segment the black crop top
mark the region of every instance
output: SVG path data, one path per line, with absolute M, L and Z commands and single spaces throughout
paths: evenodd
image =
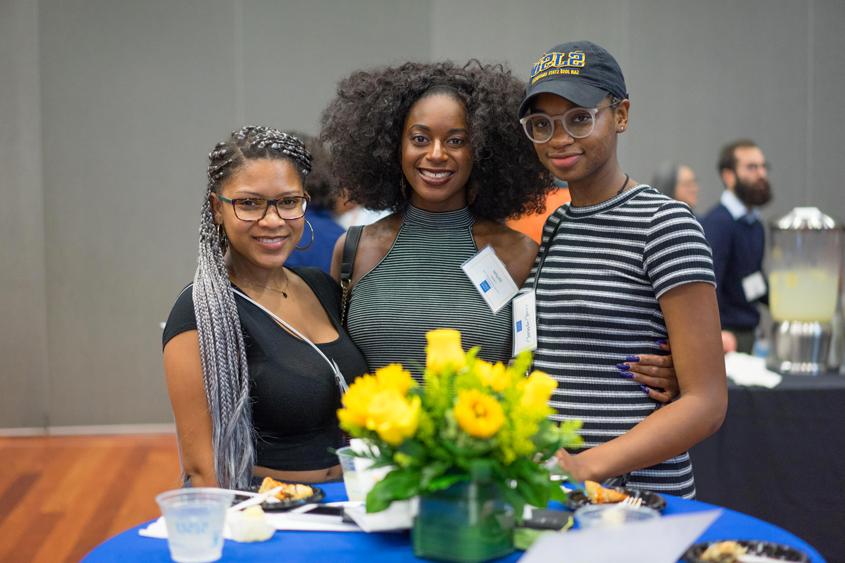
M 253 421 L 256 432 L 256 464 L 273 469 L 292 471 L 322 469 L 338 464 L 337 457 L 327 450 L 343 446 L 343 436 L 338 426 L 336 411 L 340 405 L 340 394 L 332 372 L 327 363 L 309 345 L 286 332 L 266 313 L 240 296 L 234 295 L 245 341 L 250 381 Z M 334 342 L 316 345 L 329 358 L 336 361 L 348 384 L 368 368 L 363 357 L 340 324 L 339 317 L 340 293 L 338 285 L 325 273 L 315 268 L 291 269 L 308 284 L 326 311 L 339 336 Z M 190 284 L 180 295 L 171 311 L 163 333 L 163 346 L 177 334 L 197 329 Z

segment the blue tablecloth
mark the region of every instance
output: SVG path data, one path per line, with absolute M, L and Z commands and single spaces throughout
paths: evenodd
M 247 562 L 281 560 L 290 561 L 372 562 L 399 562 L 416 561 L 411 548 L 409 533 L 383 533 L 369 534 L 354 532 L 339 533 L 278 531 L 271 540 L 262 543 L 244 544 L 226 540 L 221 561 Z M 726 539 L 751 539 L 764 540 L 792 546 L 809 554 L 813 562 L 825 561 L 817 551 L 801 539 L 782 529 L 747 515 L 723 508 L 722 516 L 699 538 L 699 542 Z M 147 524 L 128 530 L 108 540 L 89 553 L 83 561 L 87 563 L 113 562 L 120 563 L 142 562 L 149 563 L 170 561 L 166 540 L 141 537 L 137 530 Z M 690 501 L 666 495 L 667 507 L 663 514 L 668 515 L 707 510 L 718 507 L 700 502 Z M 322 485 L 326 493 L 326 502 L 346 500 L 342 482 Z M 518 551 L 500 561 L 516 561 L 523 553 Z

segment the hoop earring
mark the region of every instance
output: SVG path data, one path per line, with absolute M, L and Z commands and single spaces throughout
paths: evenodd
M 310 240 L 305 246 L 301 247 L 297 246 L 295 250 L 303 251 L 311 247 L 314 242 L 315 238 L 315 233 L 313 227 L 309 221 L 306 218 L 305 221 L 310 230 Z
M 221 249 L 222 253 L 226 254 L 225 253 L 228 247 L 228 239 L 224 228 L 222 224 L 217 224 L 215 225 L 217 232 L 218 239 Z

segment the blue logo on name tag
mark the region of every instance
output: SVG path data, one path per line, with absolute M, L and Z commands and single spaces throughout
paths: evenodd
M 522 322 L 521 320 L 516 322 L 516 332 L 521 332 L 522 330 Z
M 491 287 L 487 280 L 485 280 L 480 283 L 480 288 L 481 288 L 483 293 L 484 293 L 488 292 L 491 288 Z

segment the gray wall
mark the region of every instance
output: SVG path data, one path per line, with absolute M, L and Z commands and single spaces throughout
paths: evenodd
M 26 0 L 0 1 L 0 128 L 0 426 L 37 426 L 46 423 L 48 386 L 47 311 L 45 281 L 45 242 L 42 164 L 37 5 Z
M 0 0 L 0 219 L 0 355 L 0 427 L 167 422 L 170 417 L 161 368 L 159 324 L 195 267 L 196 233 L 206 154 L 215 141 L 242 123 L 262 123 L 313 132 L 338 79 L 357 68 L 409 60 L 455 59 L 507 60 L 520 78 L 543 50 L 565 39 L 590 38 L 614 51 L 625 71 L 632 98 L 632 125 L 622 142 L 622 161 L 635 178 L 648 181 L 657 161 L 674 158 L 690 163 L 701 177 L 703 210 L 717 200 L 720 190 L 714 164 L 719 145 L 739 135 L 757 139 L 773 164 L 772 180 L 777 198 L 767 214 L 781 214 L 794 205 L 812 203 L 845 219 L 845 205 L 838 193 L 839 135 L 845 122 L 841 93 L 845 88 L 844 4 L 837 0 L 676 1 L 546 0 L 360 0 L 356 2 L 245 0 L 149 0 L 141 2 L 98 0 Z

